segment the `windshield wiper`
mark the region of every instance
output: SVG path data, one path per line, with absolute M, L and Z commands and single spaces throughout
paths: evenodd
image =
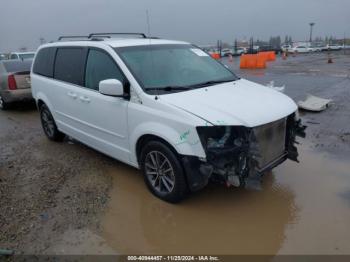
M 217 84 L 231 82 L 236 81 L 236 79 L 231 79 L 229 80 L 214 80 L 201 83 L 188 86 L 188 88 L 197 88 L 209 86 Z
M 232 79 L 228 80 L 214 80 L 201 83 L 197 84 L 190 85 L 186 86 L 170 86 L 158 87 L 154 87 L 146 88 L 147 91 L 151 91 L 158 90 L 170 92 L 171 91 L 178 91 L 187 90 L 204 87 L 222 83 L 231 82 L 238 80 L 236 79 Z
M 166 86 L 164 87 L 154 87 L 146 88 L 147 91 L 159 90 L 164 91 L 169 91 L 188 90 L 191 88 L 187 86 Z

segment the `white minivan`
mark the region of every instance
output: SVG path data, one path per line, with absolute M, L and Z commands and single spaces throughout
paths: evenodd
M 38 107 L 44 132 L 49 139 L 59 142 L 67 135 L 109 156 L 142 170 L 146 184 L 154 195 L 166 201 L 174 203 L 183 199 L 188 193 L 202 189 L 212 178 L 229 186 L 243 187 L 250 181 L 254 181 L 288 158 L 297 161 L 296 135 L 303 136 L 305 127 L 301 125 L 297 112 L 297 106 L 289 97 L 264 86 L 239 78 L 226 67 L 195 46 L 185 42 L 148 38 L 144 35 L 132 34 L 128 36 L 115 34 L 92 34 L 85 39 L 74 40 L 61 38 L 57 42 L 43 45 L 38 49 L 31 72 L 32 92 Z

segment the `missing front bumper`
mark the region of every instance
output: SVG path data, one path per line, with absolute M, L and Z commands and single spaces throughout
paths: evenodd
M 221 181 L 229 186 L 244 187 L 248 180 L 258 178 L 259 180 L 264 173 L 271 170 L 288 159 L 298 162 L 298 154 L 296 136 L 305 137 L 305 126 L 302 125 L 300 120 L 296 120 L 295 115 L 293 114 L 286 118 L 255 129 L 240 127 L 239 132 L 235 132 L 235 139 L 239 138 L 242 143 L 229 146 L 224 146 L 220 148 L 205 148 L 207 157 L 205 162 L 201 161 L 196 157 L 187 156 L 183 157 L 183 163 L 187 176 L 188 183 L 191 190 L 195 191 L 200 189 L 207 185 L 209 179 L 214 178 Z M 275 146 L 272 149 L 271 145 Z

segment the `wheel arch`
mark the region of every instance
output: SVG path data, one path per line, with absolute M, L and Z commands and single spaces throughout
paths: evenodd
M 139 138 L 136 143 L 135 150 L 136 155 L 137 159 L 137 163 L 140 164 L 140 158 L 142 149 L 148 142 L 153 141 L 157 141 L 161 142 L 167 146 L 168 146 L 171 151 L 172 151 L 177 155 L 179 155 L 179 152 L 177 152 L 176 148 L 168 142 L 168 141 L 161 137 L 153 134 L 145 134 L 140 137 Z
M 36 100 L 35 98 L 36 102 L 37 108 L 40 109 L 40 106 L 44 104 L 49 108 L 50 112 L 54 115 L 54 113 L 52 109 L 53 109 L 52 105 L 49 101 L 49 100 L 46 95 L 41 92 L 36 95 Z
M 205 157 L 205 153 L 200 143 L 193 144 L 185 142 L 179 142 L 181 135 L 184 131 L 182 130 L 188 130 L 192 139 L 199 139 L 197 135 L 196 130 L 194 127 L 185 126 L 177 128 L 173 128 L 173 127 L 169 125 L 165 125 L 157 122 L 145 122 L 132 129 L 132 131 L 129 137 L 129 141 L 131 157 L 131 161 L 137 165 L 140 164 L 138 160 L 140 151 L 145 142 L 150 141 L 148 140 L 153 139 L 164 142 L 167 145 L 178 155 L 188 155 L 192 156 Z

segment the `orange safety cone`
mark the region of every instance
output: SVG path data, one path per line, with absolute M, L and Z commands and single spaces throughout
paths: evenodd
M 221 57 L 219 53 L 213 53 L 212 52 L 211 57 L 217 60 L 219 60 Z
M 283 52 L 282 55 L 282 59 L 285 60 L 287 59 L 286 52 Z
M 228 57 L 228 61 L 229 63 L 233 63 L 233 58 L 232 54 L 229 54 Z
M 334 63 L 333 62 L 332 57 L 328 54 L 328 64 Z

